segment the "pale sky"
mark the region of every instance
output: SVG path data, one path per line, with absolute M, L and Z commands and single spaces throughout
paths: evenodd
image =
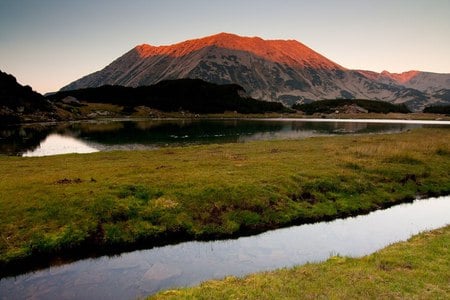
M 203 0 L 139 0 L 131 1 L 99 0 L 0 0 L 0 70 L 14 75 L 20 83 L 32 86 L 34 90 L 43 93 L 57 90 L 80 77 L 101 69 L 138 44 L 165 45 L 224 32 L 247 36 L 259 36 L 266 39 L 294 39 L 299 41 L 346 68 L 396 72 L 418 70 L 450 74 L 450 0 L 291 0 L 229 0 L 225 1 Z

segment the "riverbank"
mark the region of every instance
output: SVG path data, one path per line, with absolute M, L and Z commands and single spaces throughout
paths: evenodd
M 175 240 L 226 237 L 252 233 L 272 228 L 358 214 L 410 200 L 418 196 L 450 194 L 450 131 L 445 129 L 422 129 L 400 134 L 309 138 L 305 140 L 269 141 L 240 144 L 211 145 L 180 148 L 168 148 L 151 151 L 114 152 L 34 158 L 0 157 L 0 266 L 2 276 L 31 268 L 39 260 L 43 265 L 77 257 L 110 253 L 150 246 Z
M 450 225 L 443 228 L 420 234 L 404 242 L 397 243 L 371 255 L 360 258 L 352 258 L 335 256 L 323 263 L 306 265 L 282 270 L 251 275 L 241 279 L 234 277 L 228 277 L 223 280 L 208 281 L 197 287 L 162 292 L 149 299 L 295 299 L 299 298 L 310 299 L 322 298 L 343 299 L 357 299 L 396 298 L 409 299 L 413 298 L 428 299 L 442 299 L 447 297 L 450 292 L 449 280 L 450 258 L 450 251 L 447 247 L 450 243 Z

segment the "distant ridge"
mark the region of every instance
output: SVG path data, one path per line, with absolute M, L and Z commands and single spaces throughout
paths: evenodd
M 431 104 L 450 104 L 450 74 L 440 74 L 416 71 L 411 71 L 399 74 L 386 72 L 379 73 L 361 70 L 350 70 L 332 61 L 296 40 L 264 40 L 258 37 L 244 37 L 228 33 L 220 33 L 207 37 L 189 40 L 166 46 L 153 46 L 145 44 L 137 46 L 114 61 L 103 69 L 75 81 L 60 90 L 69 90 L 106 85 L 141 86 L 154 84 L 163 80 L 186 78 L 195 78 L 219 84 L 239 84 L 254 98 L 282 102 L 289 105 L 296 103 L 308 103 L 316 100 L 329 99 L 352 99 L 356 98 L 388 101 L 397 104 L 403 103 L 414 110 L 420 110 Z

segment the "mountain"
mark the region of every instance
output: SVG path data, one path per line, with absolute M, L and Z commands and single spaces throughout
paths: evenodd
M 44 109 L 48 108 L 48 104 L 44 97 L 40 94 L 32 90 L 31 86 L 23 86 L 18 83 L 15 77 L 9 74 L 0 71 L 0 107 L 8 108 L 14 110 L 22 112 L 29 112 L 34 111 L 38 109 Z
M 31 86 L 23 86 L 19 84 L 14 76 L 0 71 L 0 125 L 2 125 L 22 121 L 24 116 L 44 117 L 44 114 L 53 110 L 52 105 L 40 94 L 32 90 Z
M 358 71 L 361 73 L 374 80 L 391 85 L 398 85 L 414 89 L 425 92 L 434 93 L 444 88 L 442 87 L 450 88 L 450 74 L 442 74 L 427 72 L 415 71 L 411 71 L 400 73 L 390 73 L 386 71 L 379 73 L 368 71 Z
M 288 105 L 296 103 L 306 103 L 323 99 L 367 99 L 389 101 L 397 104 L 404 103 L 414 110 L 420 110 L 431 103 L 450 103 L 450 74 L 439 74 L 415 71 L 399 74 L 393 74 L 386 72 L 379 73 L 368 71 L 348 69 L 330 60 L 296 40 L 264 40 L 258 37 L 243 37 L 233 34 L 221 33 L 207 37 L 187 41 L 167 46 L 153 46 L 145 44 L 137 46 L 114 61 L 103 69 L 75 81 L 61 89 L 61 91 L 106 85 L 120 85 L 134 87 L 154 84 L 163 80 L 185 78 L 196 78 L 219 84 L 239 83 L 254 98 L 282 102 Z

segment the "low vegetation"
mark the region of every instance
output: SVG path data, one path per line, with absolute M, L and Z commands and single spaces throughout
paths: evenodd
M 444 114 L 448 116 L 450 116 L 450 105 L 438 105 L 434 106 L 431 106 L 427 107 L 422 111 L 425 113 L 440 114 Z
M 0 271 L 2 276 L 15 270 L 30 268 L 36 262 L 49 263 L 51 259 L 77 255 L 83 256 L 153 245 L 159 242 L 167 243 L 173 238 L 187 239 L 225 237 L 294 224 L 328 219 L 362 213 L 410 200 L 419 195 L 450 194 L 450 130 L 429 128 L 398 134 L 380 135 L 319 137 L 302 140 L 264 141 L 240 144 L 206 145 L 181 148 L 167 148 L 151 151 L 114 152 L 34 158 L 0 157 Z
M 450 293 L 450 248 L 450 226 L 418 235 L 405 242 L 394 244 L 374 254 L 361 258 L 333 257 L 323 263 L 306 265 L 298 267 L 253 275 L 240 279 L 233 277 L 228 277 L 223 280 L 206 282 L 197 287 L 180 290 L 173 290 L 159 293 L 150 299 L 300 299 L 438 299 L 446 299 Z
M 341 112 L 349 109 L 351 106 L 360 108 L 364 111 L 371 113 L 410 113 L 411 111 L 404 105 L 397 105 L 383 101 L 368 100 L 354 99 L 338 99 L 334 100 L 325 100 L 317 101 L 307 104 L 296 104 L 291 108 L 302 111 L 309 115 L 316 113 L 320 113 L 327 114 L 334 113 L 337 111 Z

